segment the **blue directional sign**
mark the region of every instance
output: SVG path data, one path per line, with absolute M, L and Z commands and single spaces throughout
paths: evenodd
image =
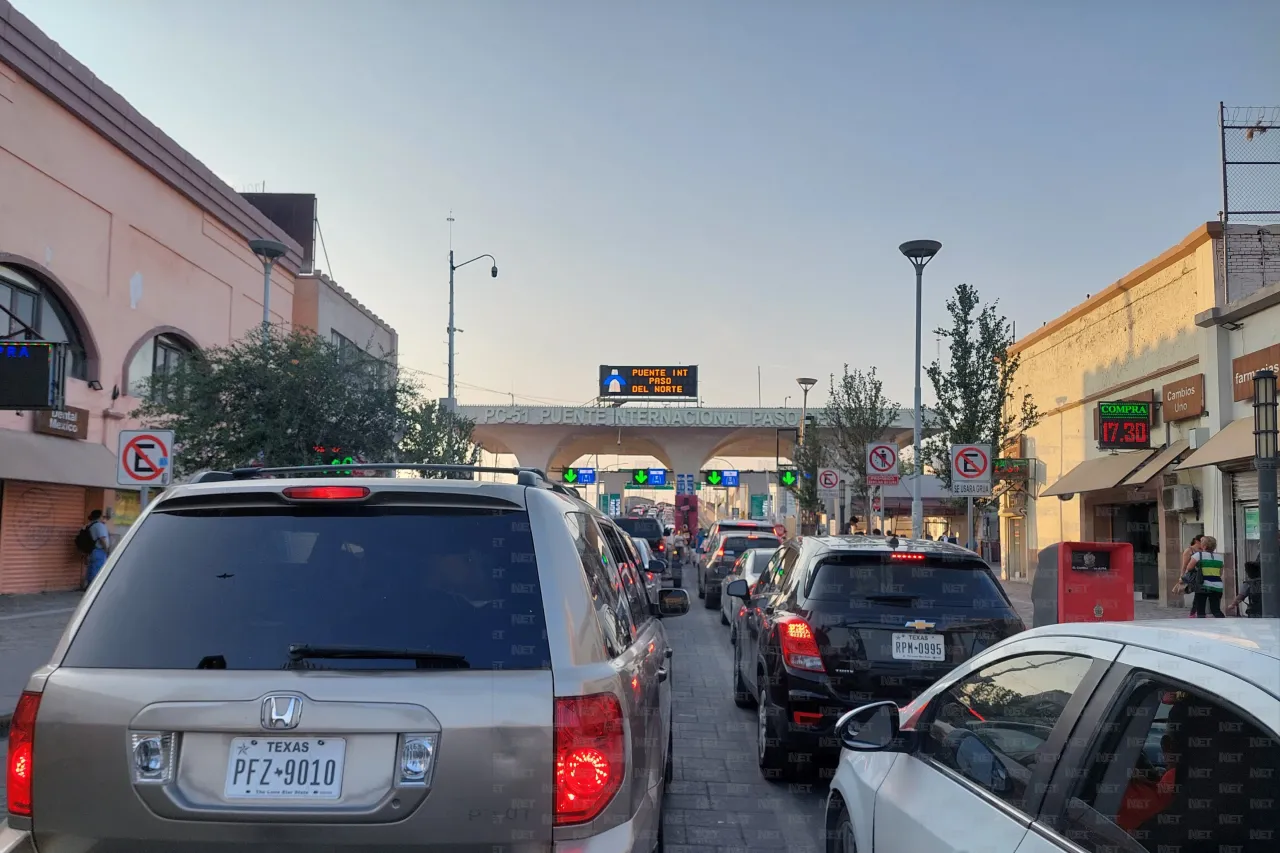
M 677 494 L 686 495 L 692 495 L 696 493 L 695 482 L 695 476 L 691 473 L 676 473 L 676 488 Z
M 648 471 L 648 485 L 655 487 L 662 487 L 666 485 L 666 477 L 667 471 L 663 468 L 650 468 Z
M 590 485 L 596 483 L 596 469 L 591 466 L 586 468 L 578 468 L 578 483 L 584 485 Z
M 722 485 L 727 488 L 731 488 L 738 487 L 739 483 L 739 470 L 728 469 L 730 470 L 721 470 L 722 478 Z

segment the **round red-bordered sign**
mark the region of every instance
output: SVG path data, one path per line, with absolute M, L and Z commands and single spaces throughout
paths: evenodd
M 965 480 L 977 479 L 985 476 L 988 470 L 989 462 L 987 454 L 978 447 L 968 447 L 956 454 L 953 460 L 953 471 Z
M 839 483 L 839 476 L 833 469 L 824 469 L 819 474 L 819 487 L 825 489 L 834 489 L 838 487 Z
M 160 439 L 153 435 L 138 435 L 127 441 L 123 451 L 125 468 L 130 478 L 142 482 L 149 482 L 162 477 L 166 469 L 169 456 L 168 450 Z M 137 462 L 143 462 L 150 470 L 150 474 L 138 470 Z M 139 444 L 149 445 L 145 451 Z M 165 466 L 160 465 L 157 460 L 164 460 Z M 136 456 L 136 460 L 132 459 L 131 455 Z M 150 457 L 155 455 L 156 459 Z
M 873 448 L 868 460 L 871 467 L 875 473 L 884 473 L 890 471 L 894 466 L 897 460 L 896 454 L 891 451 L 885 446 L 878 446 Z

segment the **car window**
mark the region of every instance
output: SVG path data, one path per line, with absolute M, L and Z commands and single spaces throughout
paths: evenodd
M 1075 789 L 1065 805 L 1065 813 L 1052 821 L 1059 832 L 1090 851 L 1125 851 L 1190 850 L 1210 838 L 1214 850 L 1275 851 L 1280 828 L 1280 740 L 1230 704 L 1199 689 L 1144 672 L 1132 677 L 1098 731 L 1083 773 L 1076 774 Z
M 235 670 L 415 668 L 415 660 L 290 660 L 289 648 L 295 644 L 408 649 L 463 655 L 472 669 L 538 669 L 550 667 L 538 561 L 526 512 L 472 509 L 344 506 L 165 511 L 162 505 L 139 525 L 105 580 L 70 645 L 64 662 L 67 667 L 135 669 L 216 669 Z
M 791 549 L 785 548 L 779 548 L 772 556 L 762 572 L 753 591 L 754 595 L 777 589 L 777 582 L 781 575 L 783 559 Z
M 618 560 L 618 571 L 622 581 L 622 593 L 630 613 L 632 625 L 638 627 L 649 617 L 646 593 L 643 588 L 643 582 L 637 568 L 639 557 L 630 546 L 626 536 L 607 523 L 603 523 L 601 528 Z
M 987 609 L 1006 606 L 1003 595 L 986 565 L 978 560 L 949 560 L 931 555 L 920 561 L 896 561 L 889 554 L 841 554 L 823 558 L 815 572 L 806 597 L 819 601 L 848 602 L 855 606 L 863 606 L 868 596 L 881 605 L 896 603 L 904 608 L 919 607 L 943 607 L 953 610 Z
M 1091 667 L 1094 659 L 1085 656 L 1041 653 L 1007 658 L 973 672 L 936 696 L 926 714 L 927 721 L 921 751 L 1016 808 L 1023 809 L 1033 770 L 1047 747 L 1050 734 Z
M 621 578 L 616 564 L 598 528 L 592 519 L 584 513 L 568 513 L 565 517 L 576 546 L 591 594 L 607 653 L 612 657 L 620 655 L 631 643 L 631 627 L 629 619 L 629 604 L 624 602 Z
M 780 547 L 781 543 L 777 538 L 753 535 L 742 535 L 728 535 L 724 538 L 722 546 L 726 554 L 741 554 L 751 549 L 763 548 L 768 549 Z
M 625 517 L 613 518 L 614 523 L 621 529 L 630 535 L 639 537 L 652 541 L 662 537 L 662 530 L 657 520 L 649 517 L 629 518 Z

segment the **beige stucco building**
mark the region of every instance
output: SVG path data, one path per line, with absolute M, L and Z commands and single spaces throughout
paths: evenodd
M 1207 222 L 1166 252 L 1097 293 L 1072 310 L 1016 342 L 1010 351 L 1022 357 L 1017 381 L 1031 392 L 1044 418 L 1026 434 L 1016 454 L 1032 459 L 1031 478 L 1001 499 L 1002 535 L 1006 571 L 1012 577 L 1030 577 L 1042 548 L 1060 541 L 1129 541 L 1135 546 L 1135 592 L 1175 605 L 1170 592 L 1181 572 L 1180 555 L 1194 533 L 1213 534 L 1227 557 L 1229 594 L 1240 564 L 1257 555 L 1256 476 L 1252 467 L 1252 371 L 1280 359 L 1280 228 L 1256 228 L 1260 262 L 1255 277 L 1244 286 L 1234 279 L 1230 301 L 1221 271 L 1222 225 Z M 1098 404 L 1119 401 L 1151 403 L 1150 448 L 1099 450 Z

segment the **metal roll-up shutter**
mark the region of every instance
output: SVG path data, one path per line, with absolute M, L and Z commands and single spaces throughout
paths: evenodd
M 1258 499 L 1259 488 L 1258 481 L 1258 475 L 1256 470 L 1251 470 L 1232 474 L 1233 501 L 1237 502 L 1250 503 L 1256 503 Z
M 76 589 L 81 581 L 84 560 L 74 546 L 75 535 L 86 522 L 86 490 L 82 487 L 6 480 L 0 505 L 0 594 L 26 593 Z

